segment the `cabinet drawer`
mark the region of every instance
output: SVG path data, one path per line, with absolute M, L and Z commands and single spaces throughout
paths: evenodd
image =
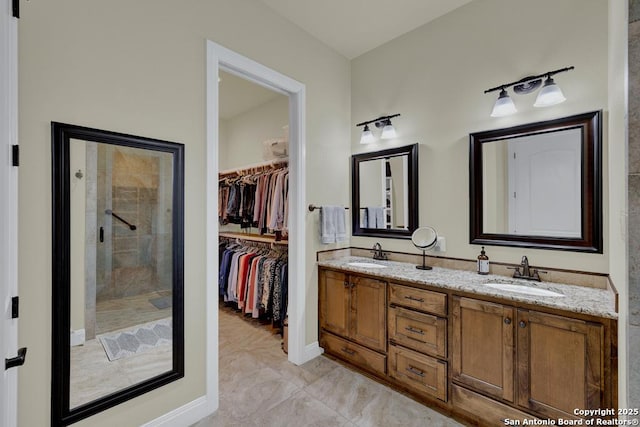
M 320 340 L 320 344 L 325 350 L 328 353 L 350 362 L 359 367 L 366 370 L 383 375 L 386 373 L 386 356 L 373 351 L 354 343 L 332 335 L 327 333 L 321 332 Z
M 447 308 L 446 303 L 447 295 L 442 293 L 415 288 L 392 283 L 390 285 L 389 302 L 398 305 L 432 313 L 439 315 L 446 316 L 447 312 Z
M 479 394 L 452 383 L 451 392 L 451 398 L 454 408 L 480 421 L 480 425 L 497 426 L 505 425 L 505 419 L 516 420 L 531 420 L 531 423 L 539 420 L 538 418 L 503 404 Z
M 389 348 L 389 375 L 400 383 L 419 392 L 435 397 L 443 401 L 447 401 L 447 363 L 399 346 L 391 345 Z
M 388 312 L 389 338 L 395 342 L 412 349 L 438 357 L 446 357 L 447 342 L 446 338 L 447 334 L 447 320 L 443 318 L 414 311 L 395 306 L 390 306 Z

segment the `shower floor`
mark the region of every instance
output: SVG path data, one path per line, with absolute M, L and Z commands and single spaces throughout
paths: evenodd
M 172 306 L 163 309 L 159 309 L 150 302 L 150 300 L 171 295 L 171 291 L 156 291 L 140 295 L 100 301 L 96 302 L 96 334 L 100 334 L 130 327 L 136 325 L 145 323 L 171 316 Z
M 112 361 L 109 360 L 99 339 L 85 341 L 84 345 L 71 347 L 70 382 L 70 408 L 76 407 L 170 370 L 172 366 L 172 345 L 161 345 L 148 351 Z M 159 291 L 141 295 L 97 302 L 96 307 L 96 335 L 132 327 L 171 316 L 172 308 L 159 309 L 148 300 L 171 295 L 170 291 Z

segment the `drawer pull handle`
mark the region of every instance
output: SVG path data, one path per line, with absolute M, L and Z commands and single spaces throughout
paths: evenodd
M 507 325 L 510 325 L 512 321 L 511 318 L 508 317 L 504 319 L 504 323 Z
M 520 321 L 519 323 L 519 327 L 521 328 L 525 328 L 526 326 L 526 322 L 524 321 Z
M 403 298 L 413 301 L 420 302 L 424 302 L 424 298 L 417 298 L 410 295 L 406 296 Z
M 341 351 L 351 356 L 355 355 L 356 353 L 356 351 L 348 349 L 349 348 L 342 348 Z
M 424 377 L 424 371 L 418 369 L 412 366 L 410 366 L 406 368 L 407 371 L 415 375 L 417 375 L 421 377 Z
M 404 329 L 412 333 L 416 333 L 422 335 L 424 335 L 424 331 L 420 329 L 414 328 L 410 326 L 408 326 Z
M 344 281 L 343 283 L 345 288 L 346 288 L 350 287 L 350 283 L 348 281 Z

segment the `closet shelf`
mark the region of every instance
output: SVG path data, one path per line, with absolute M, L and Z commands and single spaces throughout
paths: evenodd
M 237 239 L 259 242 L 270 243 L 280 245 L 288 245 L 288 240 L 284 240 L 276 241 L 274 236 L 268 236 L 256 234 L 243 233 L 233 232 L 219 232 L 219 236 L 222 237 Z
M 219 177 L 242 174 L 251 173 L 251 171 L 259 171 L 278 168 L 284 166 L 288 166 L 288 157 L 286 158 L 282 158 L 246 165 L 242 167 L 238 168 L 223 170 L 219 171 Z

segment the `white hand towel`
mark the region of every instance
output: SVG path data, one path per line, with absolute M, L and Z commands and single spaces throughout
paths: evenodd
M 365 210 L 365 215 L 367 218 L 367 222 L 364 228 L 369 228 L 382 229 L 387 228 L 384 219 L 384 207 L 366 207 Z
M 325 244 L 334 243 L 345 241 L 347 237 L 346 233 L 345 214 L 345 210 L 343 206 L 322 206 L 320 212 L 320 233 L 321 243 Z

